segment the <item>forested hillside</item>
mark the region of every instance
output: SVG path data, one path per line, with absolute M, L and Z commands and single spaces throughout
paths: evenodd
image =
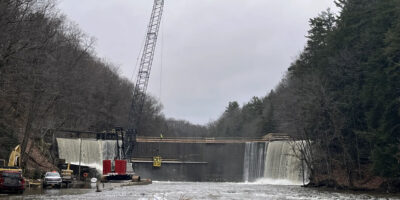
M 64 128 L 78 130 L 100 130 L 112 127 L 116 123 L 125 123 L 132 85 L 129 81 L 119 78 L 116 68 L 110 64 L 103 62 L 93 54 L 93 40 L 85 35 L 75 26 L 68 23 L 63 16 L 55 12 L 53 1 L 43 1 L 23 0 L 11 1 L 1 1 L 0 6 L 0 67 L 1 75 L 0 117 L 1 135 L 16 144 L 21 143 L 24 150 L 32 155 L 41 154 L 35 147 L 34 143 L 41 140 L 44 134 L 51 129 Z M 6 152 L 10 150 L 5 140 L 1 140 L 2 158 L 7 158 Z M 37 160 L 41 156 L 36 156 Z
M 342 9 L 337 16 L 328 10 L 310 20 L 307 45 L 293 62 L 279 85 L 264 97 L 254 97 L 243 106 L 231 101 L 220 118 L 206 127 L 193 125 L 188 122 L 164 118 L 162 111 L 162 105 L 151 96 L 147 96 L 138 130 L 140 135 L 155 136 L 188 136 L 259 137 L 272 132 L 286 133 L 303 142 L 299 147 L 302 154 L 298 155 L 306 162 L 311 174 L 311 184 L 363 188 L 385 187 L 390 190 L 399 184 L 400 172 L 400 0 L 338 0 L 337 5 Z M 103 131 L 118 126 L 126 127 L 132 94 L 133 83 L 119 76 L 117 67 L 97 57 L 93 49 L 94 41 L 54 9 L 54 1 L 18 0 L 0 0 L 0 158 L 8 158 L 9 151 L 17 144 L 22 144 L 27 166 L 48 169 L 53 167 L 48 144 L 43 143 L 43 136 L 50 131 L 60 129 Z
M 377 1 L 373 0 L 341 0 L 336 2 L 342 11 L 336 16 L 328 10 L 310 20 L 310 29 L 307 36 L 308 41 L 303 51 L 291 65 L 281 83 L 264 98 L 255 97 L 241 108 L 237 102 L 230 102 L 221 118 L 209 126 L 214 134 L 234 136 L 261 136 L 271 132 L 287 133 L 304 141 L 301 146 L 302 156 L 311 171 L 311 184 L 327 184 L 333 186 L 375 188 L 379 186 L 394 189 L 394 185 L 399 183 L 400 171 L 400 1 L 396 0 Z
M 39 1 L 33 0 L 5 0 L 0 2 L 0 158 L 8 159 L 8 153 L 18 144 L 22 144 L 23 151 L 28 156 L 23 156 L 23 160 L 31 167 L 38 165 L 44 169 L 53 167 L 48 144 L 43 143 L 43 137 L 50 131 L 60 129 L 99 131 L 109 130 L 117 126 L 126 127 L 132 95 L 133 83 L 119 76 L 117 67 L 97 57 L 94 51 L 94 40 L 80 31 L 78 27 L 70 22 L 55 9 L 54 1 L 48 0 Z M 172 135 L 177 131 L 186 133 L 192 130 L 204 130 L 204 127 L 193 126 L 186 122 L 174 120 L 166 120 L 161 111 L 162 105 L 152 97 L 147 96 L 141 119 L 140 127 L 136 127 L 140 135 L 158 136 L 162 133 L 167 136 Z

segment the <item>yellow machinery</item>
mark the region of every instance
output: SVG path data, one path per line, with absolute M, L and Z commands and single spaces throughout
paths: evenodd
M 72 175 L 73 171 L 73 170 L 70 169 L 70 163 L 67 164 L 67 169 L 62 169 L 61 172 L 62 170 L 62 175 L 65 175 L 63 174 L 68 175 Z
M 61 172 L 62 181 L 67 184 L 72 182 L 72 178 L 73 170 L 70 169 L 70 163 L 67 164 L 67 169 L 62 169 Z
M 9 159 L 8 166 L 11 167 L 20 167 L 21 165 L 21 149 L 20 145 L 17 145 L 11 153 Z
M 153 159 L 153 167 L 161 167 L 161 163 L 162 161 L 161 156 L 154 156 Z
M 160 168 L 161 166 L 162 159 L 160 155 L 159 154 L 160 145 L 158 145 L 158 148 L 155 153 L 155 156 L 153 156 L 153 167 Z M 161 141 L 164 137 L 162 133 L 161 132 L 160 136 Z
M 5 164 L 2 168 L 0 165 L 0 171 L 18 171 L 22 172 L 21 165 L 21 149 L 20 145 L 17 145 L 14 149 L 10 154 L 10 155 L 7 167 Z

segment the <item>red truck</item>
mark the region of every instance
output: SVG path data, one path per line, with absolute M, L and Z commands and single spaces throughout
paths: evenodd
M 0 192 L 12 192 L 23 193 L 25 189 L 24 184 L 25 186 L 25 181 L 23 177 L 22 178 L 22 174 L 20 171 L 12 170 L 3 170 L 5 171 L 0 171 Z

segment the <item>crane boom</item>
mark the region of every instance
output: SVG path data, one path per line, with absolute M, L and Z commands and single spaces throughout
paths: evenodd
M 162 14 L 163 10 L 164 0 L 154 0 L 154 2 L 149 24 L 148 24 L 145 42 L 143 50 L 141 56 L 140 64 L 136 80 L 136 83 L 133 90 L 133 96 L 132 100 L 129 114 L 128 129 L 126 135 L 124 139 L 123 151 L 126 158 L 132 158 L 132 151 L 136 136 L 136 132 L 135 128 L 138 127 L 145 100 L 147 87 L 150 74 L 156 46 L 159 29 L 160 27 Z

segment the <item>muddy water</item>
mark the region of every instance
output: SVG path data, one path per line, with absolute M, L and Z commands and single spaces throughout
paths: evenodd
M 28 190 L 22 195 L 0 195 L 0 199 L 94 199 L 98 200 L 103 199 L 116 199 L 120 200 L 127 199 L 138 199 L 142 200 L 153 199 L 186 199 L 273 199 L 277 199 L 281 200 L 286 199 L 350 199 L 400 199 L 400 196 L 391 196 L 374 194 L 327 191 L 309 188 L 303 188 L 299 186 L 281 185 L 270 185 L 263 183 L 217 183 L 203 182 L 199 183 L 189 182 L 154 182 L 150 185 L 117 187 L 119 186 L 110 187 L 106 185 L 101 192 L 95 192 L 95 188 L 89 189 L 45 189 Z

